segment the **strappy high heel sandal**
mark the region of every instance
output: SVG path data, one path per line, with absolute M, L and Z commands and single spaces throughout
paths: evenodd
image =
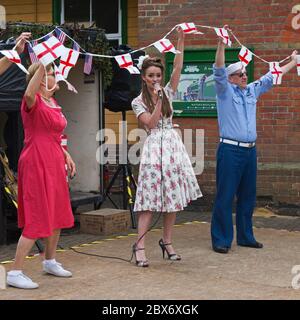
M 166 247 L 167 246 L 173 244 L 171 243 L 164 243 L 162 238 L 161 240 L 160 238 L 159 242 L 159 246 L 160 246 L 162 250 L 163 260 L 165 257 L 165 252 L 167 253 L 168 259 L 173 261 L 177 261 L 181 260 L 181 256 L 175 253 L 171 254 L 168 251 Z
M 136 262 L 136 266 L 139 267 L 148 267 L 149 265 L 149 264 L 148 260 L 137 260 L 136 253 L 136 252 L 141 250 L 145 250 L 145 248 L 137 248 L 136 242 L 132 247 L 132 251 L 135 257 Z

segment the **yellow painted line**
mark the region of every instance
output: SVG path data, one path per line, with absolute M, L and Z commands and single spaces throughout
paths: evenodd
M 65 249 L 57 249 L 56 252 L 64 252 L 68 250 Z
M 93 244 L 90 243 L 86 243 L 88 244 L 81 244 L 80 247 L 91 246 Z
M 156 232 L 161 231 L 161 229 L 152 229 L 151 232 Z
M 118 239 L 115 238 L 108 238 L 103 240 L 107 241 L 113 241 Z
M 80 246 L 79 246 L 73 246 L 69 248 L 76 249 L 80 248 Z
M 34 256 L 26 256 L 26 259 L 34 259 L 36 257 Z
M 191 222 L 186 222 L 182 224 L 187 225 L 192 224 L 192 222 Z
M 1 264 L 7 264 L 15 262 L 12 260 L 9 260 L 1 262 Z
M 115 238 L 119 239 L 128 238 L 128 236 L 118 236 Z
M 94 244 L 99 244 L 104 242 L 102 241 L 94 241 L 90 243 Z
M 128 234 L 128 236 L 137 236 L 139 234 L 135 233 L 132 233 Z
M 184 225 L 174 225 L 174 227 L 182 227 Z

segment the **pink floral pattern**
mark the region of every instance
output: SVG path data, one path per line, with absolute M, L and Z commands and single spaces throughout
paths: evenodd
M 157 128 L 150 130 L 148 136 L 145 141 L 141 157 L 138 183 L 135 202 L 134 211 L 151 211 L 174 212 L 183 210 L 191 200 L 194 200 L 202 196 L 201 192 L 188 155 L 180 137 L 174 128 L 172 128 L 172 116 L 169 118 L 165 118 L 159 121 Z M 140 95 L 132 101 L 132 105 L 137 117 L 144 112 L 147 112 L 147 108 L 144 104 Z M 174 92 L 168 83 L 164 90 L 171 103 L 173 98 Z

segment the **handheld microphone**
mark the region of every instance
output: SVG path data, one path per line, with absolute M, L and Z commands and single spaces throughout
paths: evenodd
M 162 95 L 162 91 L 160 86 L 157 82 L 156 84 L 155 82 L 154 87 L 158 94 L 158 96 L 161 100 L 163 98 Z

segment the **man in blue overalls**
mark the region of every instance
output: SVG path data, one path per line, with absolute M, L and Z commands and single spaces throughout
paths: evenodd
M 262 244 L 256 241 L 253 233 L 252 218 L 256 200 L 256 183 L 257 167 L 256 144 L 256 105 L 258 97 L 272 88 L 273 82 L 271 71 L 257 81 L 247 84 L 247 72 L 240 61 L 225 68 L 225 45 L 220 37 L 218 44 L 215 62 L 213 69 L 217 95 L 217 105 L 220 142 L 217 152 L 216 183 L 217 190 L 214 205 L 211 225 L 212 249 L 219 253 L 227 253 L 231 247 L 233 236 L 232 206 L 235 195 L 237 199 L 236 218 L 237 245 L 255 248 L 263 248 Z M 296 60 L 297 50 L 291 54 L 291 61 L 281 67 L 283 75 L 297 65 Z

